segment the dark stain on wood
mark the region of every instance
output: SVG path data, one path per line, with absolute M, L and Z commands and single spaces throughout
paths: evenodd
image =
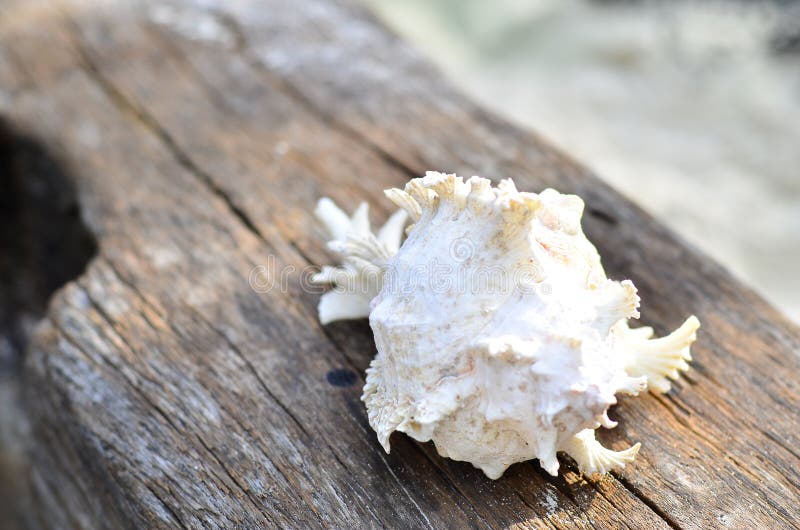
M 354 385 L 358 378 L 357 374 L 353 371 L 348 369 L 340 369 L 342 368 L 329 371 L 326 375 L 327 382 L 332 385 L 338 387 L 348 387 Z

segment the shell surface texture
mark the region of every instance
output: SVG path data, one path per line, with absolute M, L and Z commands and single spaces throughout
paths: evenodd
M 370 227 L 366 202 L 349 217 L 329 199 L 321 199 L 315 212 L 331 236 L 328 248 L 340 257 L 340 267 L 324 267 L 312 280 L 333 286 L 319 301 L 320 322 L 369 317 L 378 353 L 368 369 L 362 398 L 379 441 L 388 453 L 390 435 L 398 430 L 422 442 L 432 440 L 442 456 L 471 463 L 495 480 L 513 463 L 534 459 L 552 476 L 559 472 L 558 451 L 570 455 L 583 473 L 606 473 L 634 460 L 640 444 L 618 452 L 604 447 L 595 439 L 595 428 L 616 426 L 607 414 L 618 393 L 665 392 L 688 364 L 699 321 L 693 316 L 667 337 L 653 338 L 652 328 L 628 328 L 628 318 L 638 318 L 639 297 L 632 282 L 607 279 L 597 251 L 581 231 L 582 199 L 549 189 L 537 194 L 517 191 L 511 180 L 504 180 L 495 188 L 488 179 L 428 172 L 425 177 L 410 180 L 404 188 L 387 190 L 386 196 L 400 208 L 375 235 Z

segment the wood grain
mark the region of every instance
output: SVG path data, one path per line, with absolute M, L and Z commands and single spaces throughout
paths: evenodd
M 506 123 L 467 100 L 414 51 L 354 4 L 329 0 L 178 0 L 171 2 L 23 3 L 0 9 L 0 110 L 5 120 L 55 153 L 76 187 L 81 217 L 96 240 L 97 253 L 83 273 L 57 292 L 28 343 L 21 378 L 24 411 L 31 425 L 29 487 L 36 509 L 29 524 L 36 527 L 131 528 L 179 527 L 628 528 L 792 528 L 800 517 L 799 330 L 718 266 L 578 165 L 531 134 Z M 643 441 L 639 459 L 622 472 L 603 479 L 580 477 L 568 461 L 560 478 L 550 478 L 533 463 L 516 464 L 499 481 L 490 481 L 469 465 L 440 458 L 432 447 L 395 434 L 390 455 L 384 454 L 368 425 L 359 394 L 375 346 L 366 321 L 319 326 L 315 313 L 319 295 L 306 282 L 313 266 L 331 261 L 310 210 L 321 195 L 348 205 L 369 200 L 377 223 L 392 210 L 381 192 L 429 169 L 514 178 L 520 188 L 534 191 L 550 186 L 583 196 L 588 206 L 583 226 L 613 278 L 632 278 L 641 293 L 643 321 L 662 334 L 693 312 L 703 321 L 691 371 L 668 395 L 623 399 L 611 414 L 621 425 L 603 438 L 616 448 Z M 251 286 L 257 266 L 277 283 L 269 291 Z

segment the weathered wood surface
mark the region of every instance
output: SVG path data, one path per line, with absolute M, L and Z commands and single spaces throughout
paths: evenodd
M 38 140 L 74 179 L 81 216 L 96 240 L 97 251 L 84 272 L 57 292 L 28 342 L 21 377 L 23 411 L 30 425 L 28 481 L 18 478 L 31 493 L 31 525 L 38 527 L 293 527 L 789 528 L 800 520 L 800 355 L 800 331 L 727 273 L 577 165 L 536 138 L 484 112 L 447 85 L 429 65 L 361 9 L 331 0 L 189 0 L 167 3 L 94 2 L 54 7 L 44 0 L 0 5 L 0 112 L 11 128 Z M 550 478 L 533 463 L 516 464 L 497 482 L 468 465 L 440 458 L 432 447 L 395 434 L 391 455 L 382 453 L 358 397 L 374 346 L 366 321 L 320 326 L 315 318 L 318 295 L 303 286 L 308 266 L 331 262 L 310 211 L 324 194 L 347 206 L 369 200 L 376 223 L 391 211 L 381 192 L 429 169 L 514 178 L 520 188 L 535 191 L 547 186 L 582 195 L 588 204 L 583 228 L 599 248 L 612 278 L 632 278 L 642 294 L 644 321 L 663 333 L 694 311 L 703 323 L 692 369 L 670 394 L 623 400 L 611 413 L 621 424 L 603 439 L 616 448 L 643 441 L 638 460 L 622 472 L 601 480 L 579 477 L 567 462 L 559 479 Z M 285 289 L 253 289 L 250 272 L 262 265 L 274 276 L 292 266 Z

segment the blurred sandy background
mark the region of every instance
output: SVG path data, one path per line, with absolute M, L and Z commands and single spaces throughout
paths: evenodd
M 670 1 L 512 0 L 364 0 L 391 26 L 437 62 L 463 90 L 501 114 L 535 130 L 594 169 L 603 178 L 751 284 L 796 321 L 800 321 L 800 141 L 800 2 L 674 0 Z

